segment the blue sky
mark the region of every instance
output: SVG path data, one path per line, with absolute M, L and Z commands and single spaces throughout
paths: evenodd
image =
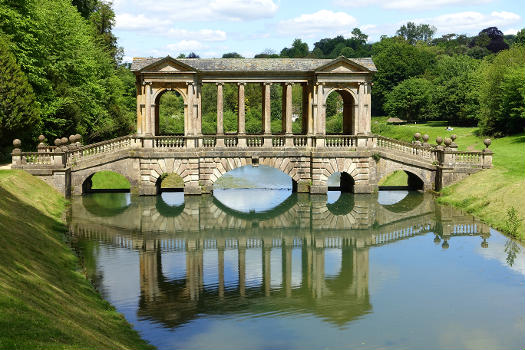
M 369 42 L 377 41 L 382 34 L 393 35 L 400 26 L 408 21 L 432 24 L 437 28 L 437 34 L 455 33 L 472 35 L 489 26 L 496 26 L 506 34 L 514 33 L 525 26 L 523 18 L 525 0 L 392 0 L 388 1 L 374 0 L 322 0 L 318 1 L 292 0 L 112 0 L 116 15 L 116 26 L 114 31 L 125 50 L 125 60 L 130 61 L 132 57 L 161 57 L 167 55 L 176 56 L 180 53 L 196 52 L 202 57 L 221 57 L 223 53 L 235 51 L 246 57 L 250 57 L 267 49 L 272 49 L 277 53 L 285 46 L 289 47 L 295 38 L 300 38 L 307 42 L 311 48 L 318 39 L 339 35 L 349 36 L 352 29 L 358 27 L 369 36 Z

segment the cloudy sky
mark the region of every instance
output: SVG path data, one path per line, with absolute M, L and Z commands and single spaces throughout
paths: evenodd
M 400 26 L 408 21 L 431 24 L 437 27 L 438 35 L 447 33 L 476 34 L 482 29 L 491 26 L 496 26 L 505 33 L 514 33 L 525 26 L 522 16 L 525 2 L 521 0 L 350 0 L 322 0 L 318 1 L 300 0 L 113 0 L 116 17 L 115 32 L 125 50 L 125 60 L 130 61 L 132 57 L 162 56 L 169 55 L 176 56 L 180 53 L 196 52 L 202 57 L 221 57 L 223 53 L 235 51 L 248 58 L 267 49 L 272 49 L 278 53 L 284 46 L 290 46 L 294 38 L 302 38 L 312 48 L 314 42 L 322 38 L 339 35 L 348 36 L 354 27 L 358 27 L 369 36 L 369 42 L 378 41 L 380 34 L 393 35 Z

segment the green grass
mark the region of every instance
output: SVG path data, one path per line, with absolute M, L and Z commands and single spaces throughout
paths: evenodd
M 497 139 L 493 139 L 490 148 L 494 153 L 493 168 L 474 174 L 459 182 L 443 189 L 437 202 L 456 206 L 480 218 L 495 228 L 520 239 L 525 239 L 525 134 L 520 134 Z M 484 148 L 483 141 L 484 137 L 476 137 L 476 128 L 459 127 L 447 132 L 444 127 L 421 124 L 415 125 L 402 125 L 396 126 L 386 125 L 386 118 L 372 118 L 373 132 L 384 136 L 407 141 L 412 140 L 414 132 L 427 133 L 433 142 L 437 136 L 447 137 L 454 133 L 459 137 L 455 140 L 460 150 L 480 150 Z M 521 222 L 518 229 L 515 233 L 508 222 L 508 216 L 513 207 L 516 211 Z M 384 182 L 396 181 L 396 178 L 386 178 Z
M 128 180 L 122 175 L 115 172 L 109 171 L 100 171 L 93 175 L 92 180 L 92 189 L 130 189 L 130 184 Z
M 184 188 L 184 182 L 182 178 L 177 174 L 176 173 L 172 173 L 163 178 L 161 184 L 161 188 Z
M 152 349 L 151 345 L 146 344 L 119 313 L 97 293 L 79 268 L 79 262 L 76 256 L 64 241 L 66 229 L 62 217 L 67 204 L 60 194 L 42 181 L 22 171 L 16 170 L 1 170 L 0 175 L 0 237 L 2 242 L 0 249 L 0 349 Z

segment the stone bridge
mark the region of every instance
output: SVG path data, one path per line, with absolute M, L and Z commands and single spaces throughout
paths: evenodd
M 132 65 L 137 84 L 137 134 L 89 145 L 81 145 L 79 134 L 55 140 L 55 146 L 45 145 L 43 135 L 37 152 L 21 152 L 19 140 L 15 140 L 11 167 L 26 170 L 48 182 L 65 195 L 78 195 L 90 190 L 92 175 L 101 170 L 110 170 L 120 173 L 129 180 L 132 192 L 144 195 L 158 194 L 163 175 L 176 173 L 183 179 L 185 194 L 210 193 L 216 180 L 230 170 L 247 165 L 267 165 L 290 175 L 296 192 L 327 193 L 327 178 L 335 173 L 343 173 L 341 189 L 357 193 L 371 193 L 375 191 L 381 178 L 397 170 L 405 171 L 409 176 L 409 188 L 423 190 L 437 190 L 481 169 L 492 167 L 492 153 L 487 149 L 482 152 L 458 152 L 453 139 L 445 139 L 445 146 L 428 144 L 428 135 L 416 135 L 414 143 L 407 143 L 371 134 L 371 81 L 376 68 L 370 58 L 304 59 L 174 59 L 168 56 L 160 59 L 135 59 Z M 159 112 L 160 96 L 169 91 L 175 91 L 184 99 L 184 135 L 159 135 Z M 245 134 L 245 84 L 258 84 L 261 88 L 262 110 L 262 133 L 255 135 Z M 215 84 L 217 91 L 217 105 L 216 134 L 206 136 L 202 132 L 202 84 Z M 237 133 L 225 134 L 223 124 L 223 84 L 235 84 L 238 90 L 237 113 Z M 332 92 L 342 97 L 342 133 L 335 135 L 326 134 L 326 100 Z M 282 134 L 271 134 L 271 101 L 270 88 L 272 84 L 282 86 Z M 293 114 L 292 93 L 293 84 L 302 88 L 301 133 L 292 133 Z

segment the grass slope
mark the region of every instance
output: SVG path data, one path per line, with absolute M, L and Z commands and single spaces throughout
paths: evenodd
M 22 171 L 12 170 L 1 170 L 0 175 L 0 237 L 2 241 L 0 248 L 0 349 L 152 349 L 151 345 L 146 344 L 119 313 L 107 302 L 103 300 L 79 270 L 78 259 L 64 242 L 64 235 L 66 228 L 61 218 L 66 202 L 58 193 L 42 181 Z
M 521 239 L 525 239 L 525 227 L 524 223 L 525 211 L 525 135 L 521 134 L 492 140 L 491 148 L 494 153 L 493 168 L 470 176 L 456 184 L 446 187 L 442 192 L 439 202 L 456 206 L 480 218 L 496 228 Z M 381 135 L 406 141 L 411 141 L 414 133 L 418 132 L 430 135 L 430 141 L 434 141 L 437 136 L 448 137 L 455 133 L 458 137 L 456 141 L 460 150 L 483 150 L 483 138 L 475 135 L 476 128 L 456 127 L 451 131 L 447 131 L 444 127 L 421 124 L 415 125 L 386 125 L 386 118 L 372 118 L 373 132 Z M 512 232 L 509 217 L 509 213 L 513 208 L 517 211 L 518 217 L 521 221 L 516 232 Z M 384 183 L 393 183 L 397 178 L 393 176 L 383 180 Z

